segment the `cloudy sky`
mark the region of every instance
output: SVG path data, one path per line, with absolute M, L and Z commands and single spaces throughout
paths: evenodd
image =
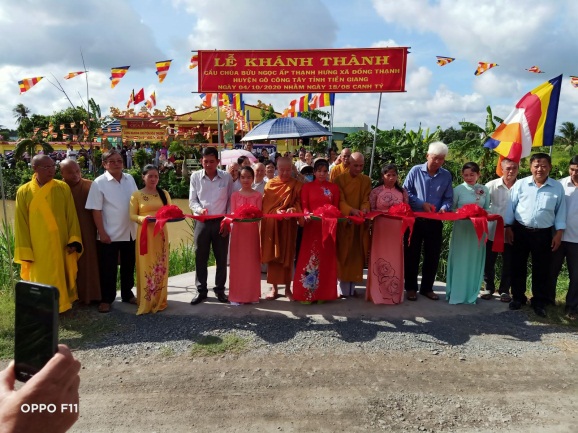
M 147 95 L 156 90 L 158 109 L 170 105 L 180 112 L 192 111 L 200 102 L 197 92 L 197 71 L 188 69 L 191 51 L 198 49 L 289 49 L 400 46 L 410 47 L 405 94 L 383 94 L 379 128 L 426 126 L 430 128 L 456 126 L 461 119 L 483 124 L 486 106 L 490 105 L 497 116 L 505 117 L 524 94 L 548 79 L 564 73 L 558 120 L 578 122 L 578 91 L 569 84 L 569 75 L 577 75 L 578 2 L 572 0 L 310 0 L 0 0 L 0 125 L 15 128 L 12 107 L 23 102 L 33 113 L 48 114 L 69 106 L 65 96 L 48 81 L 59 80 L 75 105 L 86 99 L 86 81 L 81 77 L 66 81 L 61 78 L 68 72 L 82 70 L 81 48 L 89 71 L 89 92 L 106 114 L 110 106 L 124 107 L 131 91 L 144 87 Z M 338 94 L 335 107 L 335 124 L 353 126 L 375 123 L 379 94 Z M 245 95 L 245 102 L 254 103 L 259 99 L 271 103 L 281 112 L 294 95 Z M 110 89 L 110 67 L 131 65 L 127 75 L 114 89 Z M 43 75 L 47 78 L 25 94 L 19 95 L 18 79 Z M 154 62 L 173 58 L 171 70 L 161 85 L 156 78 Z M 476 78 L 474 72 L 478 61 L 494 62 L 500 65 Z M 455 57 L 456 61 L 442 68 L 436 64 L 435 55 Z M 546 73 L 533 74 L 524 70 L 536 64 Z

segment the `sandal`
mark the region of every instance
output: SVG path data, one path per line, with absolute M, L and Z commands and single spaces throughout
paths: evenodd
M 428 299 L 433 300 L 439 300 L 439 296 L 432 291 L 422 294 L 428 298 Z
M 500 296 L 500 301 L 508 303 L 512 301 L 512 300 L 511 296 L 507 293 L 501 293 Z
M 492 294 L 488 293 L 484 293 L 486 294 L 480 295 L 480 297 L 481 299 L 486 300 L 492 300 Z
M 407 291 L 407 300 L 412 301 L 417 301 L 418 297 L 417 296 L 417 292 L 415 291 Z
M 281 296 L 273 289 L 272 288 L 268 295 L 266 295 L 265 299 L 268 300 L 275 300 L 279 298 Z
M 98 307 L 98 312 L 101 313 L 109 313 L 111 309 L 111 305 L 107 303 L 100 303 Z

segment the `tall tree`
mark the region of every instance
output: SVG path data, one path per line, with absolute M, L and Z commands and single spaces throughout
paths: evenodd
M 16 119 L 16 124 L 19 125 L 23 122 L 24 119 L 28 119 L 30 111 L 24 104 L 20 103 L 19 103 L 12 109 L 13 115 Z
M 575 124 L 572 122 L 567 121 L 562 123 L 559 129 L 560 135 L 561 133 L 560 140 L 565 145 L 564 150 L 572 155 L 574 155 L 574 149 L 578 142 L 578 130 Z

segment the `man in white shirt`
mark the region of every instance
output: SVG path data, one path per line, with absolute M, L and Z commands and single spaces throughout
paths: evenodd
M 555 303 L 557 279 L 565 258 L 567 264 L 569 276 L 569 284 L 566 299 L 566 306 L 567 318 L 570 320 L 578 320 L 578 154 L 571 159 L 569 166 L 569 172 L 570 176 L 566 177 L 559 181 L 564 188 L 567 211 L 566 220 L 566 229 L 563 234 L 560 248 L 553 253 L 550 280 L 548 295 L 550 303 Z
M 258 162 L 254 164 L 252 168 L 253 168 L 255 175 L 254 181 L 252 185 L 253 189 L 260 192 L 262 195 L 264 192 L 264 188 L 267 181 L 265 179 L 265 168 L 264 164 Z
M 502 177 L 492 180 L 486 184 L 490 195 L 490 205 L 488 213 L 493 214 L 498 214 L 504 217 L 507 208 L 510 203 L 510 190 L 516 181 L 519 169 L 519 164 L 508 159 L 501 160 L 501 168 L 503 173 Z M 486 257 L 484 269 L 484 277 L 486 293 L 482 294 L 481 298 L 487 300 L 492 299 L 492 296 L 495 291 L 495 265 L 499 253 L 492 251 L 492 247 L 494 239 L 496 227 L 496 222 L 488 222 L 489 234 L 486 249 Z M 510 290 L 511 286 L 511 269 L 512 245 L 505 243 L 502 255 L 502 269 L 498 291 L 502 302 L 511 302 Z
M 216 270 L 214 291 L 218 300 L 224 303 L 229 302 L 225 293 L 225 287 L 227 275 L 227 265 L 229 234 L 227 228 L 221 229 L 220 224 L 223 218 L 213 218 L 202 222 L 196 220 L 194 232 L 194 245 L 196 273 L 195 281 L 197 293 L 191 301 L 192 306 L 198 304 L 207 299 L 208 290 L 207 285 L 208 272 L 207 268 L 211 245 L 216 261 Z M 203 151 L 201 162 L 203 168 L 192 173 L 190 180 L 189 207 L 195 215 L 213 215 L 226 214 L 229 208 L 229 202 L 233 186 L 233 181 L 229 173 L 217 169 L 219 162 L 218 150 L 214 147 L 206 147 Z
M 305 148 L 300 148 L 299 151 L 298 156 L 299 160 L 295 163 L 295 167 L 296 167 L 298 172 L 300 172 L 300 171 L 304 166 L 309 165 L 306 160 L 305 158 L 306 154 L 306 152 Z
M 134 284 L 135 252 L 136 224 L 129 219 L 129 205 L 131 196 L 137 189 L 136 183 L 130 175 L 123 173 L 123 158 L 117 150 L 111 149 L 104 153 L 102 157 L 105 173 L 95 179 L 90 188 L 85 207 L 92 210 L 94 221 L 98 231 L 98 237 L 100 241 L 100 259 L 101 303 L 98 308 L 100 312 L 107 313 L 116 297 L 116 288 L 118 261 L 120 256 L 120 277 L 122 302 L 136 304 L 136 299 L 132 291 Z

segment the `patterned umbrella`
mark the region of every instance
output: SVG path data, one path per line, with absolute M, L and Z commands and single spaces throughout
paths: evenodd
M 270 119 L 257 125 L 240 140 L 243 141 L 267 140 L 271 139 L 284 139 L 329 136 L 333 134 L 318 123 L 308 119 L 300 117 L 287 117 L 285 118 Z

